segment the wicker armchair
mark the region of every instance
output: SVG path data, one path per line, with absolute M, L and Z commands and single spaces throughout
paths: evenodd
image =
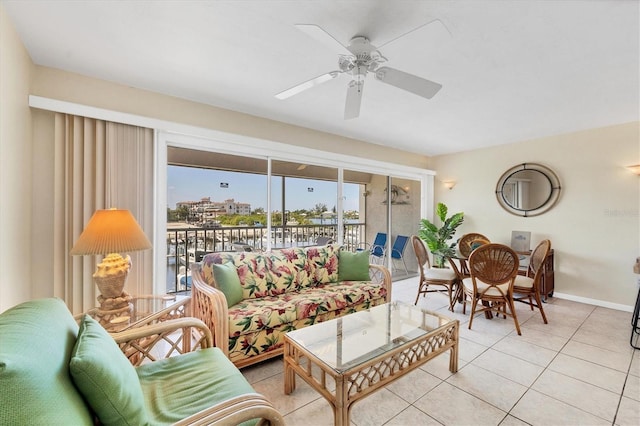
M 205 424 L 234 425 L 255 419 L 261 425 L 284 425 L 282 417 L 265 398 L 257 393 L 219 349 L 211 346 L 212 338 L 210 331 L 202 322 L 194 318 L 174 319 L 109 335 L 99 323 L 88 316 L 82 317 L 80 327 L 61 299 L 48 298 L 25 302 L 0 314 L 0 367 L 0 424 L 58 424 L 93 425 L 99 423 L 132 424 L 136 423 L 194 425 Z M 190 338 L 191 347 L 200 349 L 185 354 L 181 339 Z M 126 358 L 119 349 L 125 350 Z M 167 358 L 163 356 L 178 353 Z
M 471 329 L 473 321 L 475 315 L 481 312 L 494 312 L 498 315 L 508 315 L 513 318 L 518 336 L 521 333 L 514 306 L 513 294 L 514 284 L 519 266 L 519 258 L 516 252 L 508 246 L 501 244 L 489 243 L 476 248 L 471 254 L 469 261 L 470 277 L 463 279 L 464 303 L 466 307 L 467 297 L 471 299 L 472 305 L 468 328 Z

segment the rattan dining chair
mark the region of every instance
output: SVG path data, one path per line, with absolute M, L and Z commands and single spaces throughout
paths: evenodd
M 458 240 L 458 250 L 461 255 L 459 259 L 460 265 L 460 272 L 464 278 L 469 277 L 470 275 L 468 264 L 468 259 L 472 251 L 479 246 L 490 243 L 490 240 L 485 236 L 479 233 L 466 233 Z
M 411 238 L 412 245 L 416 256 L 420 274 L 420 278 L 418 291 L 414 305 L 417 305 L 420 295 L 426 296 L 428 292 L 447 292 L 449 299 L 449 310 L 452 311 L 455 301 L 454 295 L 456 286 L 458 283 L 458 275 L 454 269 L 444 268 L 437 268 L 431 267 L 427 248 L 422 240 L 417 236 L 413 235 Z M 430 285 L 433 288 L 429 289 Z M 434 286 L 439 288 L 434 289 Z
M 522 335 L 515 310 L 513 296 L 514 283 L 517 275 L 519 264 L 518 254 L 511 248 L 503 244 L 489 243 L 476 248 L 469 257 L 469 263 L 470 277 L 463 279 L 464 302 L 463 313 L 466 306 L 467 297 L 471 299 L 472 304 L 468 328 L 471 329 L 474 316 L 481 312 L 494 312 L 505 317 L 509 315 L 513 318 L 517 334 Z
M 514 286 L 514 300 L 530 305 L 533 312 L 535 306 L 540 311 L 544 324 L 548 323 L 541 300 L 540 293 L 540 283 L 544 270 L 543 265 L 551 249 L 551 243 L 548 239 L 544 239 L 536 246 L 531 255 L 527 272 L 525 276 L 521 275 L 516 276 Z

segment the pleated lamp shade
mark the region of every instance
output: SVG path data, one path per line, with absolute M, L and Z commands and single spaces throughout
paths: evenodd
M 92 217 L 70 252 L 71 255 L 88 255 L 118 253 L 129 252 L 150 249 L 152 245 L 135 219 L 129 210 L 108 209 L 110 210 L 97 210 Z

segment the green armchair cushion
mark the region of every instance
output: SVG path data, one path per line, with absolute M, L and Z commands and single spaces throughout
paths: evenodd
M 85 314 L 80 324 L 80 329 L 70 362 L 70 369 L 73 380 L 84 397 L 99 418 L 102 424 L 109 425 L 140 425 L 148 423 L 143 393 L 135 369 L 106 330 L 97 321 Z
M 224 293 L 229 308 L 243 300 L 243 294 L 239 276 L 236 267 L 233 262 L 229 262 L 221 264 L 212 264 L 214 278 L 218 289 Z
M 69 361 L 78 331 L 78 325 L 62 300 L 54 298 L 46 298 L 23 303 L 7 310 L 0 315 L 0 425 L 36 424 L 65 425 L 90 425 L 94 424 L 92 414 L 71 380 L 69 372 Z
M 171 424 L 212 406 L 237 396 L 256 392 L 241 373 L 218 348 L 208 348 L 175 357 L 171 357 L 139 366 L 136 370 L 145 397 L 151 424 L 158 425 Z
M 339 281 L 370 281 L 369 272 L 369 261 L 370 251 L 368 250 L 353 252 L 345 250 L 340 250 L 338 262 L 338 271 Z

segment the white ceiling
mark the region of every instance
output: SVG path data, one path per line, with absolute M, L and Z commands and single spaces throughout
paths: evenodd
M 374 0 L 366 1 L 58 1 L 1 0 L 35 64 L 71 71 L 101 79 L 427 155 L 436 155 L 639 120 L 640 3 L 636 0 L 509 1 L 505 0 L 429 1 Z M 275 93 L 337 68 L 337 53 L 298 30 L 293 24 L 317 24 L 346 46 L 354 35 L 366 36 L 378 47 L 432 20 L 439 20 L 380 48 L 390 66 L 441 83 L 444 87 L 431 101 L 382 83 L 367 75 L 360 118 L 342 120 L 348 77 L 344 75 L 286 100 L 275 99 Z

